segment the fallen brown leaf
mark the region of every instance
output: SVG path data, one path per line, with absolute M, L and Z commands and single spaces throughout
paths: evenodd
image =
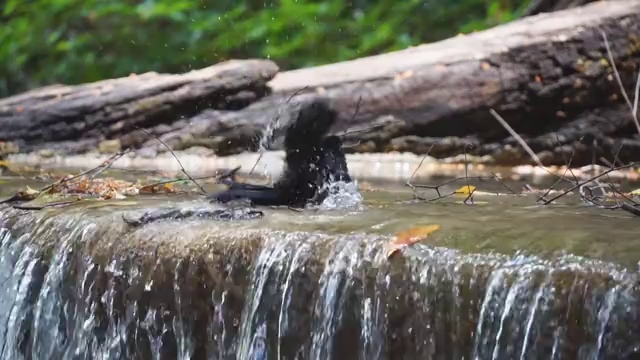
M 387 258 L 391 258 L 394 254 L 398 252 L 403 248 L 414 244 L 419 241 L 424 239 L 434 232 L 440 230 L 440 225 L 434 224 L 430 225 L 413 227 L 401 232 L 396 234 L 391 240 L 387 246 Z

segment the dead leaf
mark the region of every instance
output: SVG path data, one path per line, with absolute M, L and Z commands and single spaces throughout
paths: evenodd
M 640 188 L 633 190 L 628 194 L 636 196 L 640 196 Z
M 472 185 L 465 185 L 455 190 L 455 194 L 459 194 L 461 195 L 468 196 L 476 191 L 476 187 Z
M 535 82 L 538 83 L 542 83 L 542 80 L 540 76 L 538 75 L 536 75 L 535 78 Z
M 433 225 L 419 226 L 410 228 L 395 235 L 387 246 L 387 258 L 389 258 L 399 251 L 403 248 L 412 245 L 421 240 L 427 237 L 434 232 L 440 230 L 440 225 L 432 224 Z
M 488 70 L 492 67 L 491 66 L 488 62 L 484 61 L 481 64 L 482 69 L 484 70 Z

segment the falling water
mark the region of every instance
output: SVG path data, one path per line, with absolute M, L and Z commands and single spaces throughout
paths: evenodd
M 609 263 L 568 255 L 548 259 L 529 255 L 472 254 L 419 244 L 388 261 L 384 250 L 385 236 L 354 233 L 346 235 L 258 230 L 229 230 L 228 225 L 210 221 L 162 222 L 132 229 L 122 222 L 122 210 L 107 212 L 77 210 L 54 213 L 30 213 L 4 208 L 0 212 L 0 335 L 2 359 L 331 359 L 622 359 L 637 356 L 640 348 L 639 274 Z

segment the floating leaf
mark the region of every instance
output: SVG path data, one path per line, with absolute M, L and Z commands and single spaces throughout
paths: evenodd
M 475 192 L 476 188 L 475 186 L 471 185 L 466 185 L 461 187 L 455 191 L 455 194 L 458 194 L 467 196 Z
M 629 193 L 631 194 L 629 195 L 640 196 L 640 188 L 633 190 Z
M 434 232 L 440 230 L 440 225 L 434 224 L 430 225 L 413 227 L 407 230 L 401 232 L 395 235 L 392 239 L 388 245 L 387 258 L 389 258 L 399 251 L 403 247 L 409 246 L 427 237 Z

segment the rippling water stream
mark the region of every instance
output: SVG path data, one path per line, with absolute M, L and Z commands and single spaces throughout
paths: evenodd
M 159 206 L 200 204 L 198 199 L 158 197 L 126 202 L 96 202 L 34 212 L 0 207 L 0 339 L 2 359 L 487 359 L 632 359 L 640 356 L 639 245 L 637 218 L 569 203 L 545 208 L 536 206 L 532 198 L 511 196 L 477 199 L 476 205 L 462 205 L 459 198 L 435 204 L 407 203 L 408 192 L 366 192 L 361 207 L 340 210 L 312 209 L 302 213 L 268 208 L 264 219 L 233 222 L 202 220 L 166 221 L 131 228 L 122 221 L 123 215 Z M 419 224 L 440 224 L 441 230 L 398 256 L 388 260 L 384 246 L 394 232 Z

